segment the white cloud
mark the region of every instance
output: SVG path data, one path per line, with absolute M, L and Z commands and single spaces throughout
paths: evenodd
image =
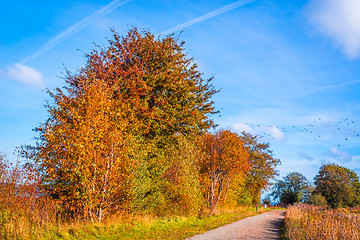
M 266 133 L 270 134 L 274 139 L 274 140 L 279 141 L 284 141 L 288 138 L 286 136 L 278 127 L 274 126 L 270 126 L 268 127 L 261 127 L 262 130 Z
M 244 131 L 251 134 L 263 136 L 268 136 L 273 138 L 274 140 L 279 141 L 283 141 L 287 139 L 287 137 L 278 127 L 274 126 L 262 126 L 258 125 L 253 127 L 248 125 L 248 124 L 241 123 L 237 122 L 239 123 L 233 123 L 231 128 L 238 132 L 240 132 Z
M 309 12 L 309 16 L 311 20 L 320 32 L 331 38 L 338 46 L 340 46 L 349 59 L 353 59 L 360 56 L 360 0 L 311 0 L 308 6 Z
M 333 147 L 331 147 L 330 151 L 333 156 L 337 159 L 343 162 L 348 162 L 352 160 L 352 157 L 350 153 L 344 152 L 339 151 L 337 148 Z
M 42 73 L 31 67 L 26 66 L 21 64 L 14 64 L 13 66 L 9 67 L 8 68 L 8 73 L 7 71 L 8 78 L 25 84 L 34 86 L 40 88 L 45 88 L 45 84 Z
M 239 123 L 234 123 L 232 126 L 233 129 L 238 132 L 242 132 L 244 131 L 248 133 L 253 133 L 253 129 L 249 126 L 247 124 Z

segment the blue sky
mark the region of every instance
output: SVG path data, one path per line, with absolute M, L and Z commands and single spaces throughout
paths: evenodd
M 215 119 L 221 128 L 230 128 L 239 132 L 243 130 L 264 136 L 262 140 L 269 143 L 276 157 L 283 161 L 279 169 L 282 177 L 291 171 L 300 171 L 312 181 L 322 163 L 337 163 L 360 173 L 360 67 L 360 2 L 356 0 L 273 0 L 224 0 L 170 1 L 160 0 L 146 1 L 142 0 L 46 1 L 40 0 L 28 1 L 2 1 L 0 20 L 0 121 L 0 152 L 5 152 L 13 161 L 16 157 L 11 154 L 17 146 L 31 143 L 35 133 L 31 130 L 46 120 L 47 114 L 44 104 L 50 99 L 44 90 L 63 86 L 62 78 L 65 67 L 73 72 L 84 64 L 85 60 L 83 56 L 94 48 L 94 43 L 106 46 L 106 39 L 111 37 L 110 27 L 123 34 L 132 26 L 145 28 L 156 34 L 184 31 L 180 38 L 185 41 L 186 52 L 195 59 L 205 77 L 215 76 L 214 86 L 222 91 L 213 98 L 220 113 Z

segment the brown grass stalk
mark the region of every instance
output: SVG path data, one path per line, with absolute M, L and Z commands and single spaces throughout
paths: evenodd
M 14 166 L 5 160 L 3 156 L 0 156 L 0 239 L 38 239 L 43 232 L 56 224 L 56 220 L 58 213 L 57 206 L 54 201 L 50 200 L 40 189 L 38 185 L 38 180 L 35 174 L 29 169 L 24 169 L 17 164 Z
M 302 239 L 322 239 L 345 240 L 347 239 L 352 240 L 360 239 L 360 214 L 350 214 L 349 209 L 332 209 L 304 204 L 297 204 L 299 205 L 289 206 L 285 216 L 286 234 L 286 238 L 293 240 Z

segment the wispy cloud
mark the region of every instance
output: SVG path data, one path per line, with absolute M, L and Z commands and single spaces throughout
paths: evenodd
M 210 19 L 214 17 L 232 10 L 238 8 L 247 4 L 256 1 L 254 0 L 243 0 L 230 4 L 218 9 L 204 15 L 195 19 L 189 21 L 176 26 L 165 31 L 159 34 L 164 35 L 169 34 L 188 27 L 193 25 L 204 21 Z
M 20 62 L 20 64 L 24 64 L 46 52 L 65 40 L 69 37 L 87 26 L 92 23 L 98 18 L 102 17 L 110 13 L 119 7 L 132 0 L 114 0 L 97 11 L 78 22 L 51 39 L 46 43 L 39 49 L 32 54 L 25 58 Z
M 45 88 L 45 84 L 42 73 L 38 71 L 33 68 L 20 64 L 15 64 L 12 66 L 8 67 L 7 72 L 7 77 L 12 80 L 40 88 Z
M 305 159 L 309 161 L 313 161 L 314 160 L 313 157 L 312 157 L 306 153 L 304 152 L 299 152 L 296 154 L 300 157 Z
M 334 157 L 342 162 L 348 162 L 352 160 L 352 157 L 350 153 L 346 152 L 339 151 L 337 148 L 333 147 L 331 147 L 330 151 L 331 153 Z
M 311 0 L 308 6 L 310 18 L 320 32 L 331 38 L 336 44 L 340 46 L 349 59 L 353 59 L 360 56 L 360 1 L 356 0 Z

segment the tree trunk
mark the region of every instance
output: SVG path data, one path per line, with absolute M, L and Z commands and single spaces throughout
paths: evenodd
M 99 208 L 98 217 L 98 222 L 100 223 L 102 219 L 103 215 L 103 211 L 102 207 Z
M 211 215 L 213 212 L 216 206 L 216 190 L 218 182 L 218 177 L 217 175 L 210 177 L 211 183 L 209 197 L 209 207 L 210 211 L 209 215 Z

